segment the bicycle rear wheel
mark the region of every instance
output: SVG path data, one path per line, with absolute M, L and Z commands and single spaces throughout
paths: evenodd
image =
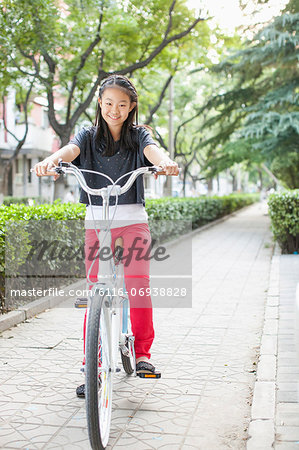
M 103 296 L 95 295 L 92 299 L 88 317 L 86 339 L 86 378 L 85 382 L 86 398 L 86 407 L 88 430 L 90 442 L 93 449 L 100 450 L 104 449 L 107 445 L 109 438 L 111 418 L 112 401 L 111 340 L 111 310 L 109 306 L 109 300 L 107 296 Z
M 129 354 L 128 355 L 124 355 L 121 350 L 121 358 L 123 367 L 125 372 L 129 375 L 130 375 L 134 372 L 133 365 L 133 357 L 131 353 L 131 347 L 130 343 L 127 343 L 126 346 L 128 349 Z

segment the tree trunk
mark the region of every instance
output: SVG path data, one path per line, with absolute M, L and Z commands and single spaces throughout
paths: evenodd
M 232 172 L 231 171 L 232 183 L 232 191 L 235 192 L 237 191 L 237 179 L 236 175 Z
M 212 195 L 213 187 L 213 178 L 211 178 L 207 180 L 208 191 L 208 195 Z
M 186 181 L 187 173 L 187 169 L 185 166 L 183 176 L 183 195 L 185 198 L 186 194 Z
M 171 177 L 168 177 L 167 175 L 163 188 L 163 196 L 166 197 L 172 196 L 172 182 Z
M 259 167 L 258 169 L 259 176 L 260 186 L 260 192 L 263 188 L 263 180 L 262 171 Z
M 59 199 L 64 199 L 66 187 L 67 183 L 66 178 L 64 175 L 60 175 L 58 179 L 54 182 L 54 200 Z M 69 133 L 63 134 L 65 135 L 60 136 L 61 143 L 60 148 L 61 148 L 68 144 L 68 143 L 70 139 L 71 131 L 70 129 Z

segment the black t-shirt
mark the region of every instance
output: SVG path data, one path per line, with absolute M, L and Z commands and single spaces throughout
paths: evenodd
M 116 153 L 112 156 L 102 156 L 105 147 L 105 143 L 102 139 L 101 144 L 97 145 L 95 141 L 96 127 L 92 126 L 82 128 L 78 134 L 68 142 L 74 144 L 80 148 L 80 154 L 73 162 L 78 168 L 99 171 L 111 177 L 114 181 L 122 175 L 140 167 L 149 166 L 153 166 L 145 156 L 143 152 L 146 145 L 156 144 L 148 131 L 145 127 L 135 127 L 131 130 L 136 147 L 135 151 L 123 148 L 120 148 L 120 141 L 116 141 Z M 131 204 L 140 203 L 145 204 L 144 195 L 143 176 L 140 175 L 129 190 L 118 198 L 118 204 Z M 86 172 L 83 172 L 87 185 L 92 188 L 101 188 L 111 184 L 109 180 L 102 176 Z M 93 205 L 102 205 L 102 197 L 91 196 L 91 201 Z M 81 189 L 80 202 L 89 204 L 88 195 Z M 129 176 L 126 176 L 118 183 L 122 186 L 128 180 Z M 110 203 L 112 206 L 115 202 L 115 197 L 110 197 Z

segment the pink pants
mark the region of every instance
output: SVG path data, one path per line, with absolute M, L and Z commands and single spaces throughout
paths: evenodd
M 132 332 L 135 337 L 135 346 L 136 358 L 143 356 L 150 358 L 150 350 L 154 337 L 154 332 L 152 316 L 152 305 L 150 295 L 139 295 L 139 292 L 149 292 L 149 273 L 150 263 L 149 258 L 143 257 L 149 249 L 151 242 L 150 232 L 147 223 L 142 223 L 111 229 L 112 243 L 112 250 L 113 252 L 115 240 L 122 236 L 124 249 L 123 254 L 125 285 L 128 293 L 130 304 L 130 316 Z M 93 248 L 98 245 L 98 239 L 95 230 L 87 228 L 85 236 L 85 258 L 86 276 L 92 263 L 91 253 Z M 89 275 L 89 279 L 92 283 L 97 281 L 98 267 L 98 259 L 96 259 Z M 86 310 L 84 321 L 84 327 L 83 331 L 84 341 L 84 356 L 85 354 L 86 321 L 87 311 Z M 85 365 L 85 355 L 83 363 Z M 133 246 L 136 250 L 132 251 Z

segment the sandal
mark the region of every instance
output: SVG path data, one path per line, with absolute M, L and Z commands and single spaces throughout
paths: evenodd
M 143 378 L 159 378 L 161 377 L 161 373 L 156 371 L 155 367 L 150 363 L 146 361 L 139 361 L 136 366 L 136 371 L 137 375 Z
M 76 389 L 76 393 L 77 397 L 81 398 L 85 398 L 85 384 L 83 384 L 79 386 Z
M 77 397 L 81 398 L 85 398 L 85 384 L 83 384 L 79 386 L 76 389 L 76 393 Z M 101 388 L 101 380 L 99 377 L 99 388 Z

